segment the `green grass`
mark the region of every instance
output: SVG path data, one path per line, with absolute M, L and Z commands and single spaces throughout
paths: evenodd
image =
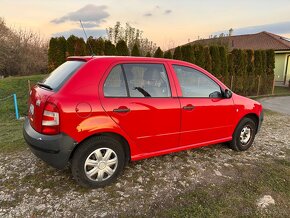
M 290 95 L 290 87 L 286 87 L 276 86 L 274 90 L 274 94 L 277 95 L 284 95 L 282 94 L 288 95 L 286 94 Z
M 3 101 L 0 100 L 0 124 L 1 122 L 0 129 L 1 134 L 0 137 L 0 148 L 1 152 L 9 151 L 13 151 L 17 149 L 25 148 L 25 145 L 22 134 L 22 130 L 23 120 L 16 120 L 15 115 L 13 98 L 11 97 Z M 31 76 L 15 77 L 10 77 L 0 80 L 0 99 L 2 99 L 15 93 L 16 93 L 17 97 L 20 116 L 24 116 L 27 112 L 27 107 L 28 109 L 27 103 L 29 91 L 28 88 L 28 80 L 30 80 L 31 84 L 35 84 L 37 81 L 41 81 L 46 75 L 35 75 Z
M 0 99 L 2 99 L 15 93 L 17 96 L 18 105 L 19 109 L 19 112 L 21 116 L 25 115 L 27 112 L 27 103 L 29 91 L 28 86 L 28 80 L 30 80 L 32 85 L 36 83 L 37 81 L 41 81 L 46 75 L 35 75 L 31 76 L 15 77 L 10 77 L 0 80 Z M 13 99 L 14 98 L 9 98 L 3 101 L 0 100 L 0 121 L 7 120 L 11 120 L 15 118 Z

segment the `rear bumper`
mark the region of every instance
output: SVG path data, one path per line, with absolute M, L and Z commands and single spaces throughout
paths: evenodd
M 63 133 L 56 135 L 44 135 L 37 132 L 32 128 L 28 119 L 26 118 L 23 129 L 23 135 L 25 140 L 29 146 L 31 151 L 38 157 L 50 165 L 54 167 L 59 169 L 63 169 L 67 164 L 72 151 L 77 143 L 72 138 L 67 135 Z
M 262 110 L 259 117 L 259 123 L 257 131 L 258 133 L 260 129 L 264 119 L 264 114 L 263 110 Z

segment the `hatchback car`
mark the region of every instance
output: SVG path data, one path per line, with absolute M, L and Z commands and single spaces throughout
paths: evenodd
M 95 57 L 71 57 L 41 82 L 32 88 L 29 99 L 29 112 L 24 125 L 24 138 L 34 154 L 55 168 L 64 168 L 70 163 L 73 176 L 80 185 L 93 188 L 102 187 L 114 181 L 128 162 L 208 145 L 226 142 L 236 151 L 245 151 L 251 146 L 263 120 L 262 107 L 260 103 L 233 93 L 220 81 L 208 72 L 195 65 L 181 61 L 166 59 L 135 57 Z

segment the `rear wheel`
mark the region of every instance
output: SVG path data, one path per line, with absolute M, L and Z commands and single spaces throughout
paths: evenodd
M 257 125 L 252 119 L 245 117 L 247 118 L 243 118 L 238 125 L 235 130 L 232 141 L 230 142 L 230 146 L 233 150 L 240 151 L 244 151 L 250 148 L 251 147 L 254 140 L 256 133 Z
M 85 187 L 96 188 L 103 187 L 115 181 L 118 176 L 123 170 L 125 162 L 125 154 L 121 143 L 115 139 L 105 136 L 99 136 L 91 138 L 86 141 L 76 150 L 72 159 L 71 169 L 74 177 L 77 182 L 81 185 Z

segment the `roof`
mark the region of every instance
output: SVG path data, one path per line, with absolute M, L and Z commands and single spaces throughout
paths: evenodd
M 250 49 L 257 50 L 261 49 L 265 50 L 268 49 L 272 49 L 276 51 L 286 50 L 290 50 L 290 39 L 264 31 L 259 33 L 253 34 L 242 35 L 230 36 L 216 38 L 206 39 L 197 40 L 189 43 L 192 44 L 199 44 L 208 45 L 213 44 L 228 45 L 230 50 L 235 49 Z
M 161 58 L 147 57 L 125 56 L 71 56 L 66 59 L 68 60 L 79 60 L 88 61 L 98 59 L 112 60 L 129 61 L 150 61 L 154 62 L 158 61 L 165 62 L 171 61 L 171 59 Z M 183 61 L 179 61 L 177 62 L 181 62 Z

